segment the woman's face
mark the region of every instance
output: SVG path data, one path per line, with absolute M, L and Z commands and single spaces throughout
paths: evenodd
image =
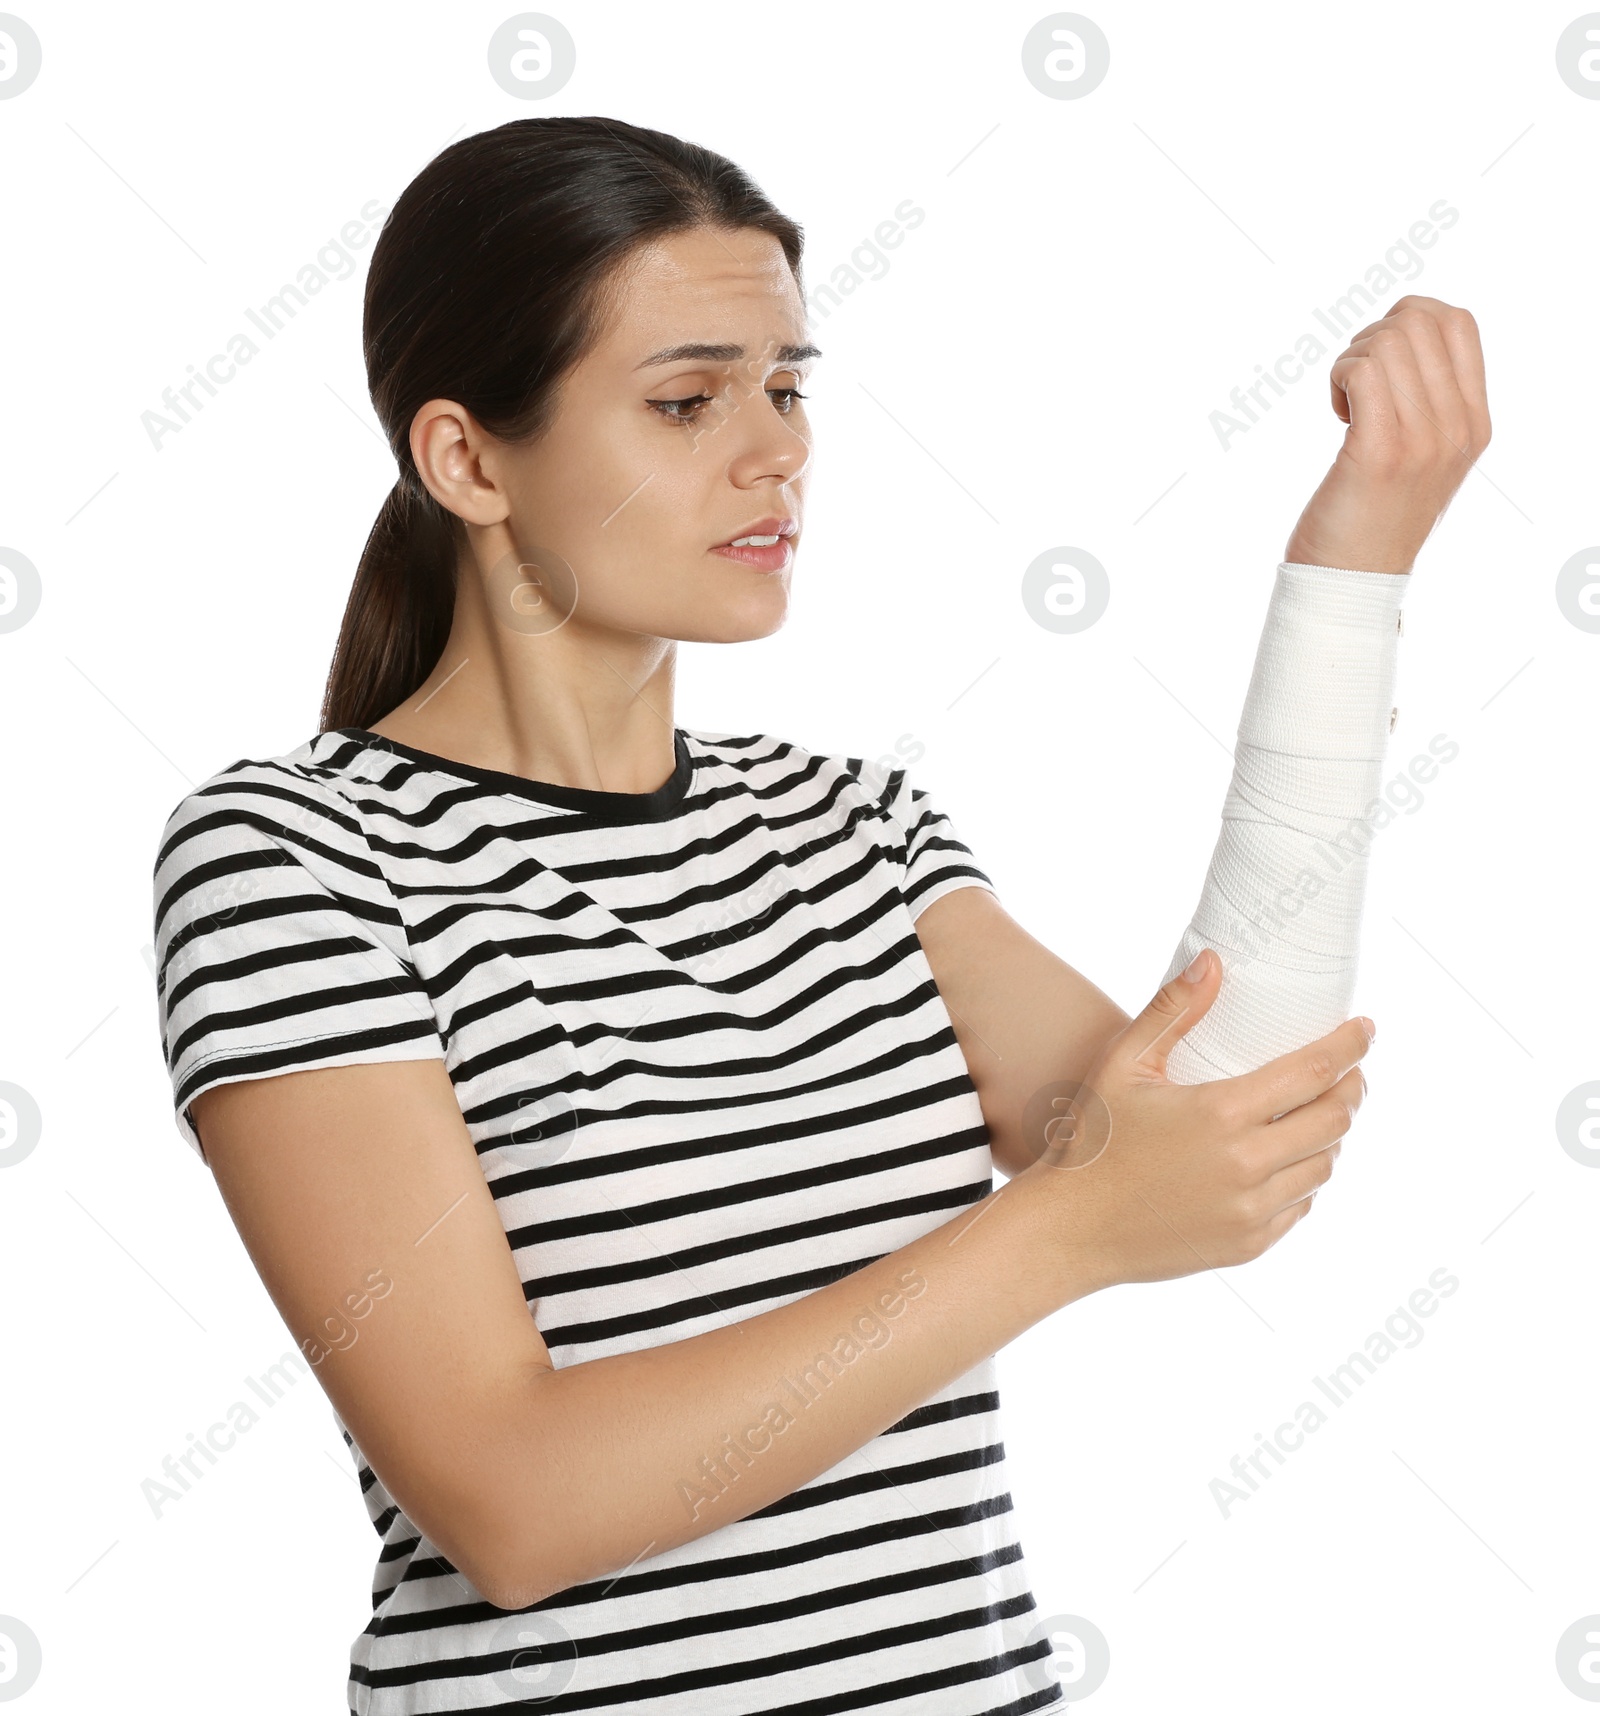
M 563 379 L 551 428 L 533 444 L 518 447 L 492 441 L 483 455 L 509 509 L 506 526 L 522 560 L 553 549 L 571 568 L 575 596 L 548 569 L 545 581 L 572 625 L 685 641 L 734 641 L 768 635 L 784 623 L 793 554 L 799 539 L 812 436 L 798 391 L 817 353 L 807 340 L 803 304 L 778 240 L 755 229 L 677 233 L 639 250 L 620 285 L 620 303 L 598 345 Z M 715 551 L 740 535 L 778 529 L 787 532 L 761 567 Z

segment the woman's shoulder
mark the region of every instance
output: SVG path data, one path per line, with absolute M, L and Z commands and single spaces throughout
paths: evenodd
M 219 768 L 180 797 L 165 816 L 156 859 L 157 871 L 180 849 L 192 857 L 224 841 L 232 849 L 242 836 L 278 843 L 285 837 L 311 836 L 338 846 L 358 849 L 366 841 L 359 815 L 341 786 L 341 762 L 352 750 L 350 738 L 337 732 L 323 732 L 286 751 L 241 757 Z
M 733 770 L 751 784 L 772 787 L 795 781 L 821 778 L 832 784 L 841 777 L 848 778 L 882 808 L 888 809 L 905 789 L 905 768 L 923 749 L 918 743 L 914 756 L 904 756 L 899 749 L 879 756 L 861 755 L 804 744 L 785 736 L 765 731 L 728 732 L 695 727 L 682 730 L 713 762 Z

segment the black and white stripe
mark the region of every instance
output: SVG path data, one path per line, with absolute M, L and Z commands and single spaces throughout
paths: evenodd
M 676 773 L 648 795 L 564 788 L 462 765 L 354 728 L 322 733 L 287 756 L 234 763 L 180 801 L 165 828 L 153 878 L 160 1023 L 180 1134 L 198 1151 L 187 1104 L 211 1085 L 304 1067 L 438 1057 L 445 1063 L 519 1269 L 530 1310 L 558 1366 L 678 1340 L 781 1305 L 852 1272 L 949 1220 L 993 1185 L 983 1114 L 912 921 L 931 902 L 959 886 L 992 886 L 943 814 L 903 771 L 807 752 L 779 738 L 676 729 Z M 642 1711 L 668 1716 L 816 1716 L 1013 1716 L 1062 1708 L 1011 1512 L 992 1357 L 812 1482 L 748 1518 L 512 1615 L 490 1606 L 401 1513 L 346 1431 L 381 1548 L 373 1583 L 374 1617 L 352 1646 L 348 1704 L 360 1716 L 495 1710 L 533 1701 L 545 1713 Z

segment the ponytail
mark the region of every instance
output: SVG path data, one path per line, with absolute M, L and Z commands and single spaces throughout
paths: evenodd
M 454 620 L 456 521 L 409 472 L 396 482 L 380 509 L 358 563 L 325 692 L 319 730 L 353 727 L 367 728 L 400 705 L 424 681 L 442 654 Z

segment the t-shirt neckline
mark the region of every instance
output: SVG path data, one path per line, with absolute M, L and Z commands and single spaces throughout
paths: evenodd
M 674 726 L 675 772 L 657 788 L 643 793 L 584 788 L 539 781 L 513 773 L 494 770 L 437 755 L 357 726 L 336 729 L 337 734 L 368 747 L 385 751 L 422 767 L 460 777 L 497 793 L 521 797 L 577 811 L 606 822 L 621 823 L 655 820 L 671 815 L 685 799 L 695 770 L 685 730 Z

